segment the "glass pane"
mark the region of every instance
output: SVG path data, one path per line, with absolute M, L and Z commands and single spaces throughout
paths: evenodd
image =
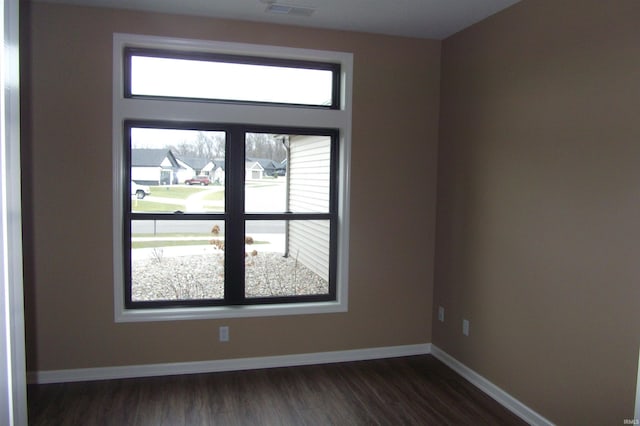
M 316 213 L 329 213 L 331 167 L 331 138 L 327 136 L 311 135 L 280 135 L 260 133 L 246 133 L 245 192 L 245 211 L 251 213 L 273 212 Z
M 200 300 L 205 299 L 222 299 L 224 294 L 224 221 L 198 221 L 134 220 L 131 224 L 131 277 L 132 301 Z
M 223 212 L 225 208 L 225 133 L 214 131 L 150 128 L 132 127 L 131 134 L 131 209 L 135 212 L 174 212 L 179 211 L 187 213 Z
M 291 221 L 247 221 L 245 243 L 245 294 L 247 298 L 306 295 L 323 295 L 329 293 L 329 250 L 330 222 L 326 220 L 293 220 Z
M 235 63 L 145 56 L 131 56 L 131 91 L 133 95 L 141 95 L 203 99 L 295 104 L 322 106 L 332 104 L 333 71 L 329 70 Z

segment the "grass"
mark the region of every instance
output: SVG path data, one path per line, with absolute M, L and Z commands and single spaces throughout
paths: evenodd
M 174 212 L 178 210 L 185 211 L 187 207 L 183 201 L 190 196 L 204 191 L 208 191 L 202 196 L 202 201 L 206 202 L 211 201 L 224 201 L 225 197 L 224 187 L 211 185 L 207 186 L 163 186 L 150 186 L 151 196 L 170 199 L 175 199 L 177 203 L 167 203 L 152 201 L 145 199 L 140 200 L 136 199 L 132 199 L 132 210 L 138 212 L 146 212 L 157 213 Z M 248 182 L 247 187 L 255 188 L 266 187 L 271 187 L 280 183 L 272 180 L 265 181 Z M 224 212 L 224 206 L 215 204 L 217 205 L 209 206 L 204 206 L 206 212 Z M 210 190 L 215 188 L 220 190 Z
M 224 200 L 225 195 L 224 191 L 217 191 L 215 192 L 210 192 L 203 197 L 203 200 L 208 201 L 215 201 Z
M 184 204 L 172 204 L 155 202 L 142 199 L 143 200 L 133 199 L 131 203 L 133 211 L 152 212 L 173 212 L 177 210 L 185 210 Z
M 184 211 L 186 210 L 185 204 L 175 204 L 163 203 L 145 200 L 132 200 L 132 211 L 137 212 L 146 212 L 171 213 L 177 211 L 177 210 Z M 224 207 L 220 206 L 205 206 L 204 212 L 224 212 Z
M 190 196 L 205 191 L 211 187 L 204 187 L 158 186 L 151 186 L 151 196 L 171 199 L 175 199 L 177 203 L 167 203 L 152 201 L 145 199 L 140 200 L 136 199 L 132 199 L 132 210 L 139 212 L 174 212 L 178 210 L 185 211 L 186 207 L 184 201 Z M 203 196 L 203 201 L 215 201 L 224 200 L 224 191 L 209 191 Z M 211 212 L 220 212 L 225 209 L 221 206 L 213 206 L 211 207 L 205 207 L 206 211 Z
M 168 198 L 184 199 L 189 196 L 194 194 L 205 190 L 210 187 L 204 186 L 196 186 L 192 187 L 186 186 L 152 186 L 150 188 L 152 197 L 153 196 Z

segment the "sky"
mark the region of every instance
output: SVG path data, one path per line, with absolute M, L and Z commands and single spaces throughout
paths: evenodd
M 211 132 L 195 130 L 169 129 L 141 128 L 132 128 L 131 134 L 132 138 L 132 148 L 161 148 L 179 145 L 184 142 L 195 142 L 197 136 L 200 132 L 213 135 L 217 133 L 224 137 L 224 132 Z
M 332 71 L 310 69 L 242 64 L 142 56 L 132 56 L 131 89 L 133 95 L 169 96 L 193 98 L 243 100 L 318 105 L 330 105 L 332 90 Z M 132 148 L 161 148 L 195 140 L 199 131 L 193 130 L 178 130 L 133 128 L 132 133 Z
M 330 105 L 332 90 L 332 71 L 323 70 L 216 62 L 182 59 L 132 56 L 132 94 L 139 95 L 169 96 L 210 99 L 247 100 L 266 102 L 274 102 L 315 105 Z

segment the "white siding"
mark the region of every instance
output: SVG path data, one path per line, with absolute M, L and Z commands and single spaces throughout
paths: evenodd
M 210 175 L 210 173 L 215 167 L 214 163 L 212 162 L 208 162 L 202 169 L 201 173 L 206 175 Z
M 179 183 L 184 183 L 184 181 L 191 178 L 196 175 L 195 170 L 190 166 L 181 160 L 177 160 L 178 163 L 182 168 L 177 171 L 176 174 Z M 166 160 L 162 163 L 165 164 Z
M 290 142 L 290 156 L 288 164 L 289 194 L 289 210 L 298 213 L 325 213 L 329 211 L 330 173 L 330 138 L 323 136 L 292 136 Z M 329 275 L 330 224 L 328 220 L 322 221 L 289 221 L 289 255 L 294 258 L 326 280 Z
M 226 183 L 225 182 L 225 173 L 223 169 L 219 167 L 218 166 L 213 173 L 213 181 L 222 184 Z
M 322 221 L 289 221 L 289 256 L 302 264 L 317 274 L 328 282 L 329 273 L 330 225 L 328 220 Z
M 246 172 L 245 177 L 246 180 L 256 180 L 264 178 L 264 170 L 260 164 L 256 162 L 246 162 L 245 169 Z
M 151 182 L 155 182 L 152 184 L 159 184 L 161 175 L 161 167 L 139 167 L 133 166 L 131 169 L 131 180 L 143 184 L 151 184 Z

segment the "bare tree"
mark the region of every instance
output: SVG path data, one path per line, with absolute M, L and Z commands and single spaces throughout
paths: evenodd
M 223 134 L 199 131 L 194 141 L 184 141 L 170 147 L 178 156 L 211 159 L 224 157 L 225 147 L 225 142 Z M 262 158 L 269 159 L 280 162 L 286 158 L 286 151 L 280 138 L 273 134 L 261 133 L 247 133 L 245 144 L 246 156 L 252 158 Z
M 180 156 L 201 158 L 208 159 L 223 157 L 224 155 L 225 144 L 223 136 L 215 133 L 213 134 L 200 131 L 197 135 L 195 141 L 184 141 L 181 143 L 171 147 L 174 152 Z
M 248 133 L 246 140 L 246 157 L 271 159 L 277 162 L 280 162 L 286 158 L 286 151 L 281 141 L 281 139 L 272 134 L 258 133 Z

